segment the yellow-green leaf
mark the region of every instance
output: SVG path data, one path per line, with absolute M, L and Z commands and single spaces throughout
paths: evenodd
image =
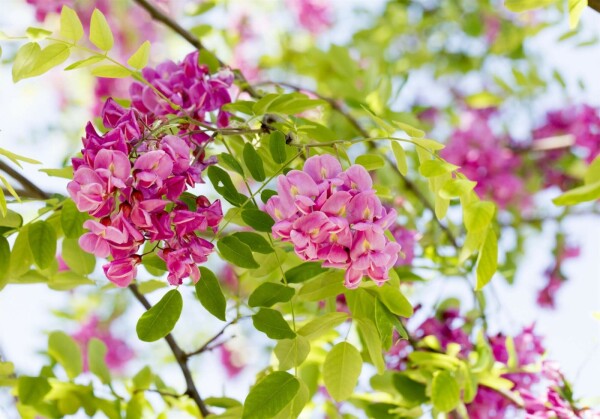
M 145 67 L 148 63 L 149 58 L 150 54 L 150 41 L 145 41 L 132 56 L 128 59 L 127 63 L 132 67 L 140 70 Z
M 480 249 L 477 264 L 477 279 L 476 290 L 482 289 L 492 278 L 497 269 L 498 247 L 497 238 L 492 226 L 489 226 L 482 246 Z
M 323 377 L 325 385 L 330 395 L 338 402 L 348 399 L 352 395 L 362 368 L 362 359 L 358 350 L 352 345 L 346 342 L 340 342 L 332 348 L 332 349 L 327 355 L 323 367 Z
M 94 9 L 91 19 L 90 26 L 90 34 L 89 39 L 95 46 L 104 51 L 110 50 L 114 44 L 114 40 L 112 32 L 104 15 L 100 10 Z
M 392 150 L 396 159 L 398 169 L 403 176 L 406 176 L 408 172 L 407 160 L 405 151 L 399 142 L 393 141 L 391 145 L 392 146 Z
M 60 32 L 61 36 L 71 41 L 76 42 L 83 37 L 84 33 L 83 27 L 81 22 L 76 12 L 72 9 L 65 5 L 61 10 L 60 23 Z
M 32 70 L 41 51 L 39 44 L 32 42 L 22 45 L 17 52 L 13 65 L 12 72 L 13 82 L 17 82 L 27 77 L 27 76 Z
M 117 65 L 103 65 L 96 67 L 92 70 L 92 74 L 97 77 L 110 78 L 123 78 L 131 76 L 132 72 L 128 69 L 124 67 Z

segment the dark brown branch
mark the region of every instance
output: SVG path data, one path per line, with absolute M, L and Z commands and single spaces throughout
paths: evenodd
M 203 345 L 198 349 L 192 352 L 185 354 L 186 359 L 212 349 L 214 348 L 209 345 L 214 342 L 221 336 L 224 334 L 228 327 L 238 322 L 242 318 L 236 318 L 228 323 L 215 335 L 211 338 Z
M 6 163 L 0 160 L 0 170 L 7 174 L 15 180 L 20 183 L 26 193 L 23 196 L 40 199 L 44 200 L 50 198 L 50 195 L 38 187 L 23 175 Z
M 600 0 L 588 0 L 588 6 L 597 12 L 599 12 L 600 14 Z
M 187 363 L 187 358 L 186 354 L 176 342 L 171 334 L 169 334 L 163 339 L 165 339 L 175 358 L 185 378 L 187 388 L 186 393 L 188 396 L 192 398 L 197 405 L 203 417 L 209 416 L 210 412 L 205 403 L 201 397 L 192 378 L 191 372 Z M 137 300 L 148 310 L 152 308 L 151 304 L 139 290 L 136 284 L 130 284 L 129 288 Z

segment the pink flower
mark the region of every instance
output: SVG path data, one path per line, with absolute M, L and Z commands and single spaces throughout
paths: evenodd
M 106 257 L 110 254 L 111 246 L 117 244 L 121 244 L 127 242 L 127 235 L 122 231 L 112 226 L 103 224 L 93 220 L 86 220 L 83 225 L 83 227 L 91 231 L 84 234 L 79 238 L 79 244 L 83 250 L 99 257 Z
M 89 371 L 88 358 L 88 346 L 91 339 L 96 338 L 100 340 L 106 345 L 107 349 L 105 357 L 105 361 L 109 369 L 116 371 L 121 370 L 134 355 L 133 350 L 129 347 L 125 341 L 117 338 L 110 332 L 109 325 L 101 325 L 99 318 L 94 314 L 86 322 L 82 324 L 79 330 L 72 335 L 73 339 L 79 343 L 83 358 L 83 367 L 84 371 Z
M 136 255 L 133 256 L 114 260 L 102 266 L 105 274 L 109 280 L 119 287 L 125 287 L 129 285 L 137 275 L 137 265 L 141 262 L 141 258 Z
M 221 363 L 225 369 L 226 373 L 229 378 L 234 378 L 240 374 L 243 370 L 245 366 L 244 364 L 240 362 L 240 358 L 239 354 L 235 351 L 231 349 L 225 344 L 219 347 L 220 357 Z
M 144 154 L 137 159 L 134 164 L 134 186 L 145 193 L 147 189 L 152 189 L 161 188 L 165 179 L 172 173 L 173 165 L 173 161 L 163 150 L 157 150 L 155 151 L 150 151 Z
M 94 161 L 94 170 L 107 184 L 107 192 L 112 192 L 115 188 L 124 189 L 126 186 L 126 182 L 130 176 L 131 166 L 127 155 L 119 151 L 103 149 L 96 154 Z
M 330 27 L 332 22 L 330 5 L 324 0 L 287 0 L 287 4 L 295 14 L 301 26 L 308 30 L 314 35 L 316 35 Z
M 159 256 L 165 260 L 169 273 L 168 280 L 171 285 L 181 285 L 183 278 L 191 277 L 195 284 L 200 278 L 200 273 L 198 268 L 187 249 L 181 247 L 181 249 L 170 251 L 160 251 Z
M 73 180 L 67 184 L 67 189 L 71 197 L 75 203 L 79 211 L 87 212 L 96 217 L 103 217 L 109 214 L 114 201 L 113 197 L 107 196 L 107 185 L 101 177 L 93 170 L 86 166 L 81 166 L 75 171 Z
M 523 181 L 514 174 L 521 166 L 521 159 L 510 149 L 508 140 L 498 137 L 491 128 L 489 122 L 493 110 L 468 111 L 464 116 L 461 128 L 454 132 L 448 142 L 446 148 L 441 151 L 441 156 L 453 164 L 460 166 L 460 171 L 470 179 L 477 182 L 475 192 L 481 197 L 493 199 L 502 209 L 512 205 L 522 206 L 528 204 L 528 196 L 524 189 Z
M 399 225 L 395 225 L 391 230 L 394 237 L 401 248 L 401 255 L 396 262 L 396 266 L 404 266 L 412 264 L 415 254 L 415 246 L 421 235 L 416 231 L 407 229 Z

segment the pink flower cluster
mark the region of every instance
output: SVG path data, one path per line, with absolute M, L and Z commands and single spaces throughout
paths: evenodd
M 109 369 L 117 371 L 122 369 L 128 361 L 132 359 L 134 355 L 133 350 L 128 346 L 126 342 L 114 336 L 111 332 L 109 326 L 101 324 L 99 318 L 93 314 L 86 322 L 82 324 L 78 331 L 72 335 L 73 339 L 78 342 L 81 348 L 83 359 L 83 367 L 84 371 L 88 371 L 88 346 L 91 339 L 96 338 L 100 340 L 106 345 L 107 349 L 105 357 L 105 362 Z
M 234 78 L 233 73 L 228 69 L 222 70 L 214 76 L 210 75 L 208 67 L 199 64 L 197 51 L 187 55 L 181 64 L 177 64 L 171 61 L 163 62 L 155 68 L 146 68 L 141 71 L 144 79 L 151 83 L 153 87 L 137 82 L 132 83 L 130 90 L 133 108 L 145 115 L 151 115 L 156 118 L 172 114 L 191 117 L 198 121 L 204 122 L 208 113 L 218 111 L 216 124 L 220 127 L 228 126 L 229 114 L 220 108 L 231 101 L 228 90 L 231 86 Z M 178 109 L 174 109 L 173 105 L 177 105 Z
M 562 271 L 562 265 L 565 260 L 579 257 L 580 249 L 578 246 L 572 246 L 565 243 L 564 237 L 559 236 L 555 252 L 555 259 L 552 265 L 546 270 L 545 274 L 547 281 L 546 285 L 538 292 L 537 302 L 540 307 L 547 308 L 554 308 L 555 304 L 556 294 L 567 279 Z
M 397 216 L 395 210 L 386 210 L 372 188 L 372 180 L 369 174 L 362 166 L 354 165 L 344 171 L 338 161 L 330 155 L 310 157 L 305 163 L 303 171 L 293 170 L 286 175 L 279 176 L 277 186 L 278 194 L 270 198 L 266 204 L 266 210 L 276 222 L 272 229 L 273 235 L 293 244 L 297 255 L 307 261 L 324 260 L 323 266 L 345 269 L 345 286 L 349 288 L 357 288 L 363 277 L 368 276 L 381 286 L 388 278 L 388 272 L 397 261 L 400 247 L 397 243 L 389 241 L 384 233 L 392 224 Z
M 489 124 L 490 110 L 469 111 L 463 119 L 461 128 L 453 133 L 446 146 L 441 152 L 441 156 L 451 163 L 460 166 L 460 171 L 470 179 L 477 182 L 475 190 L 480 197 L 492 199 L 503 209 L 511 205 L 523 206 L 527 204 L 527 195 L 524 190 L 523 180 L 514 173 L 521 167 L 521 160 L 508 146 L 506 141 L 496 136 Z
M 588 105 L 570 107 L 562 110 L 548 112 L 545 118 L 545 122 L 533 132 L 534 142 L 562 135 L 573 135 L 575 149 L 581 151 L 587 162 L 591 162 L 600 152 L 600 113 L 598 109 Z M 555 149 L 544 151 L 541 156 L 536 162 L 543 172 L 545 185 L 550 186 L 558 185 L 563 190 L 573 186 L 573 179 L 560 169 L 559 164 L 568 154 L 570 147 L 563 147 Z
M 163 134 L 155 137 L 147 129 L 149 119 L 133 109 L 126 110 L 109 98 L 102 112 L 103 123 L 109 130 L 103 135 L 98 134 L 92 125 L 88 124 L 83 142 L 82 158 L 73 158 L 74 178 L 68 185 L 68 191 L 80 211 L 88 213 L 99 220 L 88 220 L 83 225 L 90 231 L 81 237 L 79 243 L 84 250 L 100 257 L 112 256 L 113 260 L 102 267 L 109 280 L 121 287 L 127 286 L 134 279 L 143 256 L 136 254 L 143 242 L 150 241 L 159 248 L 158 254 L 167 264 L 169 282 L 174 285 L 180 284 L 183 278 L 190 277 L 197 282 L 200 274 L 196 264 L 205 262 L 213 249 L 213 244 L 195 235 L 195 231 L 216 230 L 222 217 L 220 201 L 211 202 L 201 195 L 191 207 L 180 199 L 185 190 L 202 181 L 200 174 L 210 162 L 204 161 L 204 143 L 196 143 L 193 136 Z

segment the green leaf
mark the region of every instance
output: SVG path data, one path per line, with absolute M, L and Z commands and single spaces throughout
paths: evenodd
M 96 338 L 92 338 L 89 342 L 88 349 L 89 370 L 99 378 L 103 384 L 109 384 L 111 381 L 110 371 L 106 364 L 105 359 L 107 351 L 106 345 L 100 340 Z
M 459 168 L 459 167 L 442 160 L 434 159 L 436 160 L 428 160 L 422 163 L 419 168 L 419 172 L 426 177 L 434 177 L 443 175 L 451 172 Z
M 300 384 L 300 389 L 290 403 L 281 411 L 273 419 L 284 419 L 295 418 L 299 417 L 302 411 L 308 402 L 309 398 L 309 390 L 307 385 L 303 381 L 299 380 Z
M 79 345 L 67 334 L 61 331 L 56 331 L 49 334 L 48 347 L 48 353 L 53 358 L 62 366 L 70 379 L 73 379 L 82 373 L 82 355 Z
M 323 367 L 323 377 L 325 385 L 330 395 L 338 402 L 348 399 L 352 395 L 357 383 L 362 367 L 362 359 L 358 350 L 352 345 L 346 342 L 340 342 L 332 348 L 326 357 Z
M 196 292 L 197 296 L 201 303 L 207 311 L 222 321 L 226 321 L 226 300 L 219 284 L 218 280 L 212 271 L 204 267 L 200 267 L 201 278 L 195 285 Z
M 464 223 L 467 231 L 472 232 L 483 230 L 489 226 L 495 213 L 495 206 L 492 202 L 486 201 L 475 201 L 464 207 Z
M 339 312 L 332 312 L 317 317 L 302 327 L 297 332 L 298 334 L 303 336 L 310 340 L 316 339 L 327 333 L 346 321 L 349 317 L 347 313 Z
M 280 312 L 276 310 L 267 308 L 261 308 L 258 313 L 254 314 L 252 318 L 254 326 L 256 329 L 266 334 L 270 339 L 293 339 L 296 335 L 285 320 Z
M 298 294 L 301 299 L 307 301 L 318 301 L 327 298 L 336 296 L 343 293 L 346 289 L 343 284 L 343 272 L 328 272 L 317 277 L 304 285 L 300 290 Z
M 85 59 L 74 62 L 63 70 L 68 71 L 89 66 L 97 63 L 106 59 L 105 57 L 101 56 L 93 56 Z M 72 168 L 70 168 L 70 176 L 67 178 L 73 178 L 73 173 Z M 51 169 L 42 169 L 42 171 L 49 172 L 47 171 Z
M 48 287 L 54 290 L 61 291 L 67 291 L 80 286 L 85 285 L 95 285 L 95 283 L 86 277 L 80 274 L 70 271 L 65 271 L 63 272 L 59 272 L 52 276 L 48 281 Z
M 266 254 L 273 253 L 274 250 L 264 237 L 259 234 L 251 232 L 237 232 L 232 235 L 250 247 L 252 251 L 257 253 Z
M 151 385 L 154 378 L 154 374 L 149 366 L 145 366 L 138 371 L 132 379 L 132 383 L 135 389 L 144 390 L 148 389 Z
M 559 206 L 568 206 L 590 201 L 596 200 L 600 198 L 600 181 L 597 182 L 578 187 L 570 190 L 561 195 L 553 200 L 553 203 Z
M 600 154 L 591 162 L 585 173 L 584 177 L 584 181 L 585 185 L 600 182 Z
M 466 179 L 450 179 L 444 183 L 442 187 L 438 192 L 439 196 L 445 199 L 450 199 L 459 197 L 464 196 L 474 189 L 477 183 Z
M 29 244 L 28 233 L 30 225 L 23 226 L 18 234 L 12 249 L 10 263 L 9 276 L 13 278 L 17 278 L 27 272 L 33 262 L 33 256 Z
M 36 41 L 43 40 L 49 37 L 52 33 L 52 32 L 42 28 L 31 27 L 27 27 L 26 34 L 32 41 Z
M 266 282 L 262 284 L 252 292 L 248 300 L 249 307 L 270 307 L 277 303 L 290 301 L 296 292 L 293 288 L 277 283 Z
M 293 339 L 286 339 L 280 340 L 274 348 L 274 352 L 279 362 L 279 370 L 285 371 L 301 365 L 306 359 L 310 351 L 310 344 L 307 338 L 300 335 L 298 335 Z
M 128 60 L 127 63 L 132 67 L 139 70 L 143 69 L 148 63 L 150 55 L 150 50 L 151 46 L 149 41 L 145 41 L 138 49 Z
M 505 7 L 509 10 L 513 12 L 523 12 L 529 10 L 538 8 L 545 7 L 552 4 L 557 3 L 557 0 L 505 0 Z
M 71 41 L 76 42 L 83 37 L 84 33 L 83 27 L 81 22 L 76 12 L 72 9 L 65 5 L 61 9 L 60 24 L 60 33 L 62 37 L 66 39 Z
M 113 47 L 114 43 L 113 35 L 109 25 L 103 13 L 99 9 L 94 9 L 91 17 L 90 26 L 90 33 L 89 38 L 92 43 L 101 50 L 108 51 Z
M 380 168 L 384 167 L 385 163 L 384 159 L 380 156 L 375 154 L 365 154 L 357 157 L 355 163 L 360 165 L 364 167 L 365 169 L 370 170 L 376 170 Z
M 40 377 L 20 376 L 18 379 L 18 394 L 20 402 L 25 405 L 33 405 L 42 400 L 46 394 L 50 393 L 51 387 L 46 378 Z
M 8 212 L 7 206 L 6 199 L 3 191 L 1 187 L 0 189 L 0 215 L 4 216 L 7 215 L 7 210 Z
M 271 233 L 274 221 L 268 214 L 263 211 L 255 209 L 244 209 L 241 214 L 242 220 L 249 226 L 258 231 L 263 232 Z
M 17 52 L 13 63 L 12 74 L 13 82 L 17 82 L 27 77 L 29 73 L 33 70 L 37 60 L 37 58 L 41 51 L 39 44 L 30 42 L 21 46 Z
M 392 381 L 393 385 L 405 401 L 409 402 L 411 406 L 414 405 L 419 405 L 427 400 L 426 389 L 425 385 L 411 379 L 403 373 L 397 373 L 393 375 Z
M 393 313 L 399 316 L 408 318 L 413 315 L 413 308 L 411 304 L 398 288 L 387 283 L 383 286 L 374 288 L 382 303 Z
M 482 289 L 492 278 L 497 269 L 498 248 L 497 237 L 492 227 L 489 227 L 487 231 L 485 239 L 481 248 L 480 249 L 477 261 L 477 279 L 476 290 Z
M 72 271 L 81 275 L 89 275 L 94 271 L 96 263 L 96 257 L 93 255 L 88 253 L 81 249 L 77 239 L 71 239 L 67 238 L 63 240 L 62 247 L 62 257 L 65 262 Z
M 152 342 L 161 339 L 171 332 L 180 317 L 183 306 L 183 300 L 180 293 L 177 289 L 172 289 L 164 295 L 160 301 L 154 306 L 143 314 L 138 321 L 136 327 L 136 332 L 141 341 Z
M 28 231 L 28 240 L 32 255 L 35 262 L 39 268 L 44 269 L 48 267 L 55 259 L 57 246 L 57 238 L 56 233 L 50 224 L 45 221 L 37 221 L 29 226 Z
M 407 160 L 405 151 L 400 143 L 394 140 L 391 145 L 394 155 L 396 159 L 398 169 L 400 173 L 404 176 L 406 176 L 408 172 Z
M 91 72 L 94 76 L 98 77 L 107 78 L 125 78 L 131 76 L 132 72 L 128 69 L 119 65 L 111 64 L 107 65 L 103 65 L 93 68 Z
M 42 164 L 39 161 L 14 153 L 2 148 L 0 148 L 0 155 L 2 155 L 6 157 L 12 161 L 14 163 L 20 167 L 22 167 L 19 162 L 21 161 L 33 164 Z
M 7 275 L 9 271 L 10 265 L 10 259 L 11 255 L 10 250 L 10 246 L 6 238 L 0 235 L 0 289 L 2 289 L 4 284 L 3 280 L 7 278 Z
M 436 371 L 434 374 L 431 389 L 431 397 L 433 405 L 437 411 L 446 413 L 454 410 L 460 401 L 460 389 L 456 380 L 448 371 Z
M 325 272 L 327 272 L 327 269 L 322 267 L 322 263 L 318 262 L 305 262 L 297 266 L 286 271 L 285 273 L 286 283 L 297 283 L 304 282 Z
M 262 419 L 271 418 L 285 408 L 287 404 L 291 402 L 300 388 L 300 383 L 295 377 L 285 372 L 279 371 L 270 374 L 259 381 L 256 385 L 251 388 L 249 393 L 244 402 L 244 406 L 242 419 Z
M 222 169 L 216 166 L 210 166 L 207 170 L 208 176 L 215 190 L 229 202 L 234 205 L 239 207 L 247 201 L 247 197 L 239 193 L 233 184 L 228 173 Z
M 497 107 L 502 104 L 503 100 L 502 98 L 490 92 L 484 91 L 474 94 L 470 95 L 465 98 L 465 102 L 471 107 L 475 109 L 483 109 L 493 107 Z
M 270 135 L 269 149 L 272 157 L 275 162 L 279 164 L 285 163 L 287 159 L 286 146 L 286 140 L 284 134 L 280 131 L 273 131 Z
M 234 171 L 242 176 L 245 176 L 245 174 L 242 167 L 235 157 L 227 153 L 223 153 L 219 154 L 218 159 L 219 163 L 225 164 L 228 168 Z
M 412 137 L 421 138 L 425 136 L 425 132 L 406 123 L 401 122 L 397 121 L 392 121 L 394 125 L 395 125 L 403 131 L 409 136 Z
M 253 269 L 259 268 L 259 266 L 252 254 L 251 248 L 234 236 L 233 235 L 227 236 L 221 239 L 217 243 L 217 247 L 222 257 L 233 264 L 242 268 Z
M 249 171 L 251 175 L 256 181 L 261 182 L 265 180 L 266 178 L 264 167 L 262 159 L 256 151 L 254 147 L 250 143 L 246 143 L 243 150 L 243 156 L 244 162 Z
M 383 356 L 383 349 L 380 335 L 373 321 L 366 319 L 357 319 L 357 327 L 363 338 L 362 340 L 366 346 L 366 348 L 372 363 L 376 367 L 378 374 L 383 374 L 385 370 L 385 364 Z
M 0 214 L 0 227 L 4 227 L 8 229 L 17 229 L 22 226 L 23 220 L 21 215 L 9 209 L 5 215 Z
M 58 43 L 49 45 L 40 51 L 33 66 L 28 74 L 26 74 L 24 78 L 38 76 L 45 73 L 51 69 L 59 65 L 68 59 L 70 55 L 70 46 L 64 44 Z
M 80 212 L 73 201 L 69 199 L 63 202 L 63 205 L 60 216 L 62 229 L 66 237 L 75 239 L 80 237 L 84 232 L 83 224 L 89 217 L 85 214 Z

